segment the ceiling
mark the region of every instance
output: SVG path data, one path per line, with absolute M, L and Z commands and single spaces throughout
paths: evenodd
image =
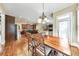
M 33 21 L 37 20 L 40 15 L 41 17 L 41 15 L 43 11 L 43 4 L 41 3 L 4 3 L 5 8 L 6 6 L 6 11 L 7 11 L 11 12 L 7 14 L 13 15 L 18 17 L 22 17 L 28 20 Z M 60 10 L 67 7 L 72 5 L 72 3 L 45 3 L 44 6 L 44 11 L 46 16 L 48 16 L 52 13 Z

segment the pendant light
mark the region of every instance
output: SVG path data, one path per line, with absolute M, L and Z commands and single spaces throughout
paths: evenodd
M 45 16 L 44 11 L 44 3 L 42 4 L 43 8 L 42 16 L 39 17 L 38 22 L 39 23 L 45 23 L 46 20 L 47 22 L 47 16 Z

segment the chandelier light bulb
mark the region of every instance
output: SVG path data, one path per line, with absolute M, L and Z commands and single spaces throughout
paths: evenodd
M 42 19 L 40 17 L 37 22 L 40 23 L 42 22 Z

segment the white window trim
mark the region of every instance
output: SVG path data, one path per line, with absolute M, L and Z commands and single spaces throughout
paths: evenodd
M 65 13 L 60 15 L 56 17 L 58 21 L 59 21 L 64 18 L 70 17 L 71 14 L 72 16 L 72 12 L 67 12 L 69 13 Z
M 57 22 L 62 22 L 62 21 L 70 21 L 70 24 L 71 24 L 71 20 L 72 20 L 72 12 L 65 13 L 58 16 L 57 16 Z M 67 41 L 71 44 L 71 33 L 70 33 L 70 40 Z M 58 36 L 59 36 L 59 26 L 57 26 L 57 30 L 58 30 Z M 69 17 L 70 19 L 67 20 L 63 20 L 65 18 L 65 19 Z M 71 32 L 72 27 L 71 27 L 70 32 Z M 57 24 L 59 24 L 57 23 Z M 71 26 L 71 25 L 70 25 Z

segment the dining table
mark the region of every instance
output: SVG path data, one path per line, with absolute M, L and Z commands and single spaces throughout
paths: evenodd
M 57 51 L 63 54 L 64 55 L 69 56 L 73 55 L 71 54 L 70 45 L 67 43 L 65 43 L 61 40 L 63 39 L 55 36 L 44 36 L 44 44 L 49 47 L 55 50 L 56 51 Z
M 68 40 L 67 38 L 62 38 L 57 36 L 49 35 L 41 35 L 43 36 L 39 38 L 42 39 L 43 39 L 44 43 L 44 45 L 50 48 L 56 52 L 57 52 L 59 56 L 60 55 L 63 56 L 61 55 L 66 56 L 79 56 L 79 48 L 75 46 L 75 47 L 72 45 L 71 44 Z M 38 34 L 33 34 L 33 38 L 35 36 L 39 37 L 38 36 L 42 34 L 36 33 Z

